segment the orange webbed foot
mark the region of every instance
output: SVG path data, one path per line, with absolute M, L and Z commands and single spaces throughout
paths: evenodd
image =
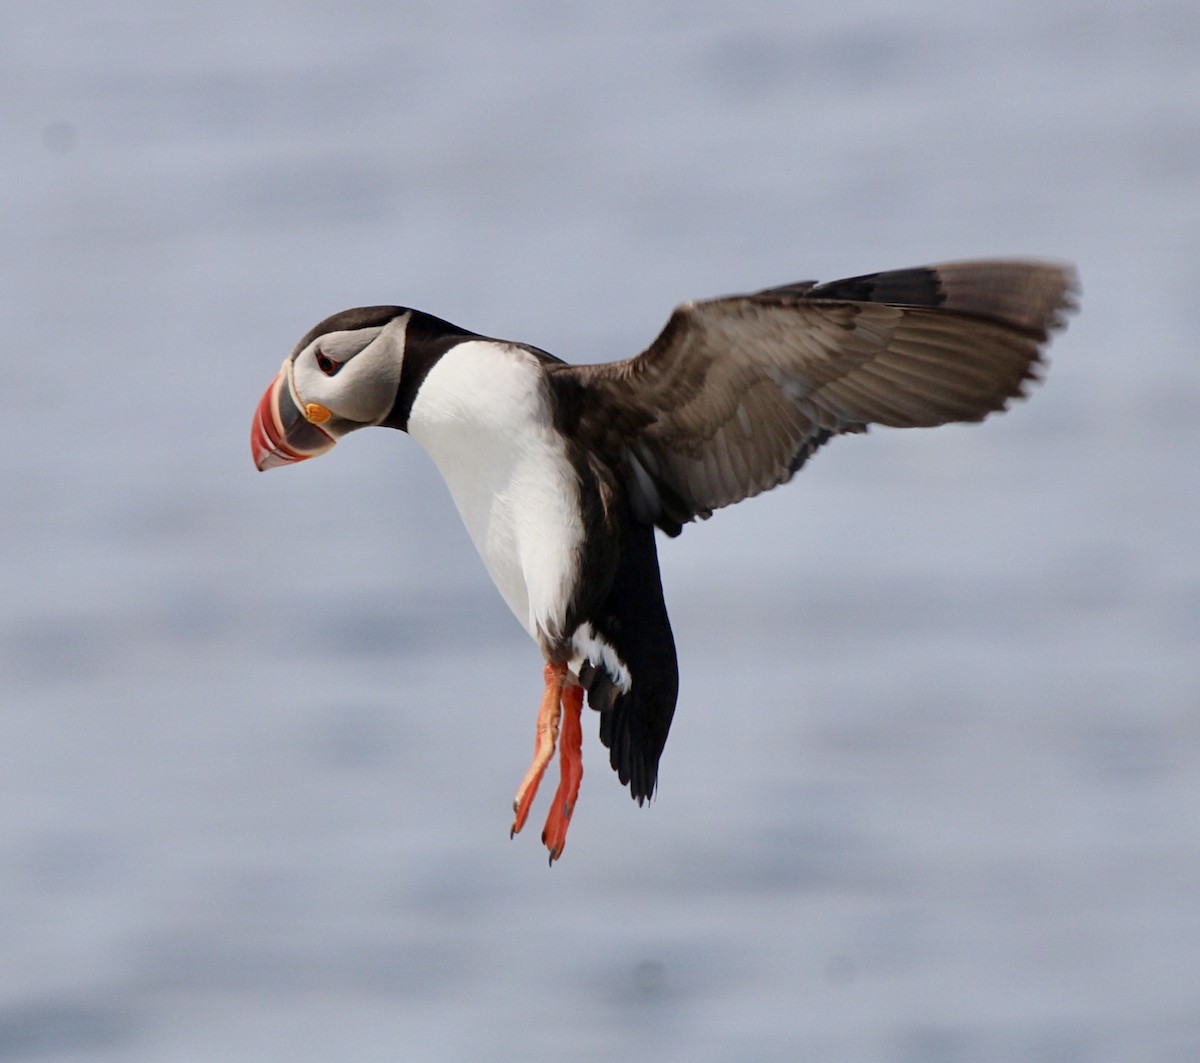
M 533 760 L 517 791 L 513 806 L 515 816 L 510 835 L 515 836 L 523 827 L 545 770 L 554 752 L 558 737 L 563 691 L 567 670 L 565 665 L 547 664 L 544 670 L 545 688 L 537 719 L 535 750 Z
M 560 857 L 563 851 L 571 816 L 575 806 L 583 774 L 581 714 L 583 699 L 583 688 L 573 684 L 565 687 L 562 694 L 562 720 L 560 746 L 560 781 L 542 835 L 542 840 L 548 849 L 550 865 Z

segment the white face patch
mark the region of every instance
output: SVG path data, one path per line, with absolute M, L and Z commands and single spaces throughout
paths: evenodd
M 328 333 L 317 338 L 298 354 L 293 365 L 293 375 L 297 394 L 303 403 L 317 403 L 328 408 L 335 416 L 364 425 L 378 424 L 390 411 L 398 389 L 403 359 L 405 332 L 410 313 L 406 313 L 382 326 Z

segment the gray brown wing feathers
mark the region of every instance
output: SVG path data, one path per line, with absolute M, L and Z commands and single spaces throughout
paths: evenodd
M 885 272 L 821 284 L 809 282 L 681 306 L 648 350 L 631 360 L 594 366 L 562 366 L 554 375 L 568 374 L 579 434 L 609 459 L 625 478 L 635 515 L 675 534 L 688 521 L 787 481 L 817 448 L 836 434 L 864 431 L 869 424 L 917 428 L 980 419 L 1005 407 L 1034 376 L 1043 347 L 1075 305 L 1076 279 L 1070 266 L 1028 261 L 976 261 Z

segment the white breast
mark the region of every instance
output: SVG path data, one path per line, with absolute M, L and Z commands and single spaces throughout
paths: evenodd
M 578 575 L 583 538 L 578 480 L 553 423 L 538 361 L 528 351 L 480 339 L 455 346 L 434 365 L 420 387 L 408 419 L 408 432 L 427 450 L 445 480 L 471 538 L 504 600 L 532 637 L 563 638 L 566 609 Z

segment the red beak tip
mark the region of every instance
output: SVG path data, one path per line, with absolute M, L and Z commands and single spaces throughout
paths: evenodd
M 251 454 L 258 471 L 263 472 L 269 469 L 304 461 L 334 446 L 335 438 L 310 419 L 307 413 L 300 410 L 295 400 L 286 394 L 287 384 L 286 370 L 281 372 L 263 394 L 255 412 L 250 432 Z M 329 419 L 327 408 L 315 406 L 311 408 L 326 414 L 321 423 Z M 286 402 L 287 413 L 280 414 L 280 402 Z

